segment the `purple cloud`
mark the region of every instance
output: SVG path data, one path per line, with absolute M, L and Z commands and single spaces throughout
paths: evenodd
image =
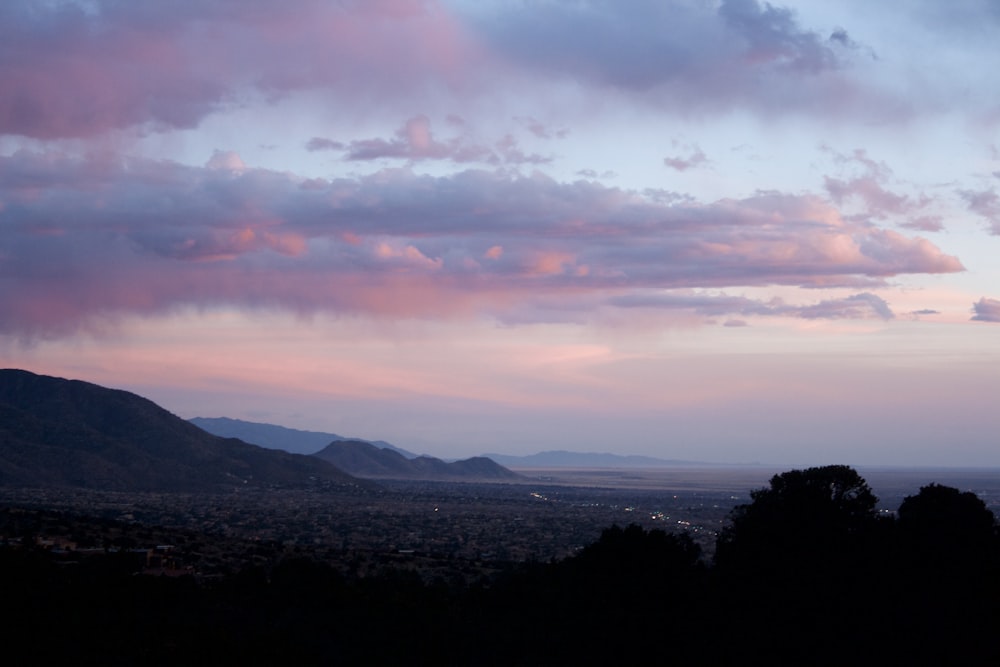
M 659 107 L 685 111 L 724 111 L 736 106 L 770 114 L 807 111 L 831 114 L 849 107 L 854 113 L 888 116 L 898 111 L 899 105 L 884 99 L 884 93 L 868 89 L 849 73 L 850 58 L 859 46 L 849 39 L 828 39 L 801 26 L 792 10 L 751 0 L 724 0 L 720 4 L 651 0 L 623 4 L 609 0 L 589 0 L 577 3 L 503 4 L 493 11 L 480 13 L 473 24 L 493 50 L 514 64 L 551 77 L 569 79 L 643 96 Z M 863 99 L 876 104 L 858 104 Z M 834 34 L 846 37 L 846 30 Z
M 690 147 L 691 153 L 688 157 L 667 157 L 663 160 L 665 165 L 679 171 L 685 171 L 689 169 L 697 167 L 707 162 L 707 159 L 704 153 L 698 146 Z
M 471 142 L 467 136 L 460 136 L 442 142 L 434 137 L 429 119 L 422 114 L 409 119 L 398 129 L 393 138 L 388 140 L 379 138 L 352 141 L 347 147 L 346 160 L 365 161 L 392 158 L 411 161 L 430 160 L 449 160 L 456 163 L 515 164 L 540 164 L 550 162 L 551 158 L 545 158 L 536 154 L 526 154 L 519 149 L 516 139 L 509 135 L 502 137 L 492 148 Z
M 306 149 L 311 152 L 322 151 L 338 151 L 346 148 L 344 143 L 327 138 L 319 137 L 313 137 L 306 143 Z
M 864 210 L 862 216 L 883 219 L 894 217 L 901 218 L 899 226 L 920 231 L 938 232 L 943 230 L 943 219 L 939 216 L 921 213 L 932 203 L 932 198 L 922 195 L 916 198 L 894 192 L 885 187 L 892 175 L 891 169 L 883 163 L 871 159 L 864 150 L 856 150 L 849 156 L 834 154 L 835 159 L 842 165 L 859 167 L 862 173 L 847 179 L 839 179 L 828 176 L 824 177 L 824 186 L 833 202 L 839 205 L 845 205 L 853 201 L 862 203 Z
M 544 139 L 551 139 L 555 138 L 560 139 L 567 137 L 569 133 L 568 129 L 563 129 L 554 130 L 532 117 L 528 116 L 514 117 L 514 120 L 521 125 L 537 138 Z
M 516 318 L 515 309 L 544 296 L 588 295 L 592 305 L 618 294 L 620 307 L 650 290 L 780 285 L 817 287 L 878 285 L 894 275 L 961 271 L 962 264 L 926 240 L 842 219 L 834 208 L 819 198 L 771 193 L 710 204 L 665 202 L 590 181 L 562 184 L 545 176 L 471 170 L 444 177 L 420 176 L 407 169 L 384 170 L 365 177 L 304 180 L 288 174 L 246 167 L 236 154 L 218 151 L 205 169 L 158 161 L 26 152 L 0 158 L 0 274 L 0 330 L 30 332 L 67 329 L 109 314 L 159 312 L 176 306 L 230 303 L 239 306 L 277 306 L 296 311 L 363 312 L 423 316 L 478 312 Z M 801 317 L 888 317 L 892 313 L 870 293 L 797 311 Z M 716 311 L 717 299 L 703 305 L 705 314 L 753 314 L 755 306 L 732 306 Z
M 900 226 L 917 231 L 932 232 L 939 232 L 944 230 L 943 217 L 936 215 L 924 215 L 914 217 L 900 223 Z
M 978 301 L 973 304 L 974 315 L 971 319 L 976 321 L 991 322 L 1000 322 L 1000 300 L 983 297 Z
M 570 82 L 600 96 L 609 88 L 667 111 L 723 113 L 737 107 L 755 114 L 812 113 L 830 117 L 845 113 L 894 122 L 912 109 L 883 86 L 866 84 L 867 73 L 851 62 L 859 48 L 842 28 L 826 38 L 802 25 L 793 10 L 754 0 L 723 0 L 720 4 L 667 0 L 501 3 L 474 11 L 434 0 L 302 1 L 293 3 L 271 0 L 162 3 L 95 0 L 82 4 L 11 0 L 0 4 L 0 91 L 0 134 L 42 139 L 99 137 L 118 129 L 137 128 L 144 132 L 196 127 L 208 115 L 242 106 L 248 98 L 278 100 L 294 92 L 322 90 L 342 104 L 409 105 L 402 108 L 425 108 L 431 100 L 493 97 L 497 80 L 513 91 Z M 538 138 L 558 138 L 566 134 L 526 115 L 516 119 Z
M 741 297 L 707 294 L 660 294 L 630 295 L 612 298 L 612 304 L 619 307 L 657 308 L 675 310 L 687 310 L 706 316 L 740 315 L 745 316 L 778 316 L 808 319 L 894 319 L 894 314 L 886 302 L 876 295 L 869 293 L 856 294 L 842 299 L 825 300 L 809 306 L 791 305 L 779 299 L 764 301 Z M 725 326 L 743 326 L 727 322 Z
M 959 191 L 959 195 L 966 201 L 969 210 L 986 219 L 990 226 L 991 232 L 995 235 L 1000 235 L 1000 197 L 993 189 L 979 191 L 965 190 Z
M 800 310 L 800 316 L 809 319 L 838 319 L 842 318 L 855 319 L 891 319 L 895 316 L 886 302 L 876 295 L 869 293 L 860 293 L 843 299 L 825 300 L 815 305 Z

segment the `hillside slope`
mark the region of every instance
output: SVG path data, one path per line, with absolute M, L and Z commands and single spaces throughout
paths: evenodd
M 266 449 L 237 440 L 213 436 L 144 398 L 134 394 L 81 381 L 38 375 L 22 370 L 0 369 L 0 485 L 40 487 L 53 486 L 142 491 L 215 491 L 239 485 L 290 486 L 334 485 L 349 488 L 363 483 L 328 463 L 312 457 Z

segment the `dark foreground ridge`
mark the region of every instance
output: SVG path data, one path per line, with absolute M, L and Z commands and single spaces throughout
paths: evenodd
M 138 395 L 85 382 L 38 375 L 23 370 L 0 369 L 0 486 L 71 487 L 126 491 L 218 491 L 246 485 L 279 487 L 326 486 L 348 490 L 370 484 L 354 478 L 328 463 L 312 457 L 265 449 L 236 439 L 213 436 Z

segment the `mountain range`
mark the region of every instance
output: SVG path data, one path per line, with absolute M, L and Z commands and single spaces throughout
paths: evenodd
M 314 455 L 357 477 L 374 479 L 467 480 L 494 480 L 515 479 L 520 476 L 484 457 L 447 462 L 437 458 L 415 454 L 384 441 L 370 441 L 342 436 L 332 433 L 296 430 L 272 424 L 252 422 L 227 418 L 198 418 L 189 421 L 214 435 L 236 437 L 261 446 Z
M 512 480 L 520 476 L 483 457 L 451 462 L 410 453 L 383 442 L 372 443 L 338 436 L 220 418 L 185 421 L 139 395 L 82 381 L 43 376 L 17 369 L 0 369 L 0 486 L 86 488 L 122 491 L 221 491 L 238 486 L 356 488 L 374 486 L 363 478 L 430 480 Z M 309 448 L 321 442 L 310 455 L 282 450 L 280 443 Z M 225 435 L 235 430 L 273 446 L 267 447 Z
M 123 491 L 158 491 L 215 492 L 239 486 L 293 487 L 332 486 L 351 489 L 371 485 L 318 458 L 263 448 L 240 440 L 212 435 L 136 394 L 80 381 L 37 375 L 20 369 L 0 369 L 0 486 L 73 487 Z
M 515 480 L 520 476 L 507 468 L 617 468 L 703 466 L 708 464 L 605 453 L 548 451 L 528 456 L 492 454 L 451 462 L 417 455 L 382 441 L 370 442 L 329 433 L 307 431 L 225 418 L 196 418 L 187 422 L 139 395 L 82 381 L 43 376 L 17 369 L 0 369 L 0 485 L 42 487 L 60 486 L 118 490 L 165 491 L 216 491 L 238 485 L 287 486 L 332 485 L 346 488 L 372 485 L 362 479 L 464 480 Z
M 331 443 L 348 441 L 369 443 L 382 450 L 393 450 L 408 459 L 426 459 L 410 467 L 373 451 L 363 465 L 356 459 L 358 453 L 349 454 L 346 450 L 335 455 L 326 454 L 326 458 L 345 471 L 358 476 L 386 476 L 390 471 L 409 477 L 418 474 L 432 473 L 436 476 L 447 477 L 453 474 L 445 473 L 440 460 L 418 455 L 384 441 L 372 441 L 325 432 L 304 431 L 267 423 L 260 423 L 222 417 L 216 418 L 195 417 L 189 421 L 213 434 L 228 437 L 236 437 L 248 442 L 266 447 L 304 454 L 315 454 Z M 485 458 L 507 468 L 646 468 L 707 467 L 715 464 L 692 461 L 665 459 L 646 456 L 552 450 L 521 456 L 493 453 L 482 454 L 479 458 Z M 429 460 L 438 461 L 433 465 L 428 464 Z
M 513 480 L 522 477 L 486 457 L 477 457 L 451 462 L 427 456 L 420 456 L 410 459 L 391 449 L 378 447 L 372 443 L 354 440 L 332 442 L 314 456 L 331 463 L 350 474 L 364 478 L 440 480 Z
M 209 418 L 196 417 L 188 420 L 202 429 L 218 436 L 238 438 L 246 442 L 273 449 L 280 449 L 291 453 L 308 454 L 315 454 L 332 442 L 350 440 L 355 441 L 368 442 L 382 449 L 392 449 L 408 459 L 415 459 L 418 455 L 384 441 L 368 441 L 363 439 L 347 437 L 333 433 L 299 430 L 267 423 L 260 423 L 222 417 Z

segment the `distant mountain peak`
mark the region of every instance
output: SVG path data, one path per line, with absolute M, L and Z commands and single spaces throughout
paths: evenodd
M 392 450 L 377 447 L 370 443 L 356 440 L 333 441 L 315 456 L 331 463 L 353 475 L 364 478 L 439 480 L 513 480 L 521 476 L 486 457 L 480 457 L 450 462 L 424 455 L 409 459 Z

